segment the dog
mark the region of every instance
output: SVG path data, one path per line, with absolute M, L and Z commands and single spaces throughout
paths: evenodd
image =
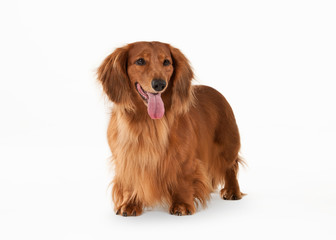
M 198 204 L 205 206 L 211 194 L 221 185 L 220 196 L 226 200 L 237 200 L 242 198 L 237 176 L 239 165 L 243 161 L 239 155 L 240 145 L 240 136 L 233 112 L 229 104 L 221 94 L 211 87 L 199 85 L 192 85 L 193 71 L 186 57 L 177 49 L 168 44 L 159 42 L 135 42 L 115 50 L 103 61 L 97 71 L 97 78 L 109 99 L 113 102 L 113 106 L 107 132 L 107 138 L 112 154 L 112 163 L 115 169 L 115 175 L 112 183 L 112 197 L 117 215 L 128 216 L 137 216 L 142 214 L 144 208 L 160 204 L 168 207 L 171 214 L 179 216 L 195 214 Z

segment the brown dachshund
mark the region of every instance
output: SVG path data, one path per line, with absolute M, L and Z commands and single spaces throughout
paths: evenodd
M 159 204 L 169 206 L 171 214 L 179 215 L 189 215 L 195 213 L 198 202 L 205 206 L 211 194 L 219 185 L 224 186 L 219 193 L 224 200 L 236 200 L 242 197 L 237 179 L 238 164 L 242 161 L 239 156 L 240 144 L 240 136 L 233 112 L 229 104 L 223 96 L 216 90 L 207 86 L 191 85 L 193 77 L 193 72 L 186 57 L 177 49 L 167 44 L 159 42 L 136 42 L 117 49 L 103 61 L 98 70 L 98 78 L 106 94 L 114 104 L 107 133 L 108 141 L 112 154 L 115 171 L 112 193 L 116 213 L 125 216 L 135 216 L 140 215 L 145 207 L 149 207 Z

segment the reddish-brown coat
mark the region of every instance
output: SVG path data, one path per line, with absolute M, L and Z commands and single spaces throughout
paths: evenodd
M 114 104 L 108 129 L 108 142 L 111 149 L 115 171 L 115 176 L 113 181 L 112 196 L 117 214 L 121 214 L 125 216 L 140 215 L 145 207 L 149 207 L 159 204 L 169 205 L 171 214 L 181 215 L 194 214 L 198 203 L 205 205 L 210 197 L 210 193 L 220 185 L 226 185 L 220 192 L 222 198 L 235 200 L 242 197 L 237 179 L 240 143 L 239 133 L 231 107 L 222 95 L 214 89 L 204 86 L 191 86 L 193 72 L 186 57 L 177 49 L 167 44 L 156 42 L 137 42 L 117 49 L 104 60 L 98 71 L 98 79 L 101 83 L 106 94 Z M 165 108 L 165 114 L 163 118 L 154 120 L 149 117 L 144 101 L 138 93 L 135 87 L 135 82 L 139 82 L 145 91 L 150 91 L 152 78 L 159 78 L 165 80 L 168 85 L 162 95 Z M 133 63 L 140 57 L 146 60 L 146 66 L 139 66 Z M 162 67 L 163 59 L 168 59 L 172 62 L 171 66 Z

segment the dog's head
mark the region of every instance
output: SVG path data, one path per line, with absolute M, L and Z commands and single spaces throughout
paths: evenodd
M 104 60 L 98 70 L 98 79 L 101 83 L 105 92 L 114 103 L 122 106 L 129 111 L 133 111 L 142 102 L 147 108 L 147 112 L 152 119 L 159 119 L 163 117 L 167 107 L 177 109 L 177 112 L 184 112 L 189 106 L 192 98 L 191 87 L 191 83 L 193 76 L 193 72 L 187 59 L 179 50 L 167 44 L 159 42 L 136 42 L 117 49 Z

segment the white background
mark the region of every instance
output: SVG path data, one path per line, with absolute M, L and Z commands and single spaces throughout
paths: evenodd
M 0 239 L 174 239 L 185 238 L 248 239 L 335 239 L 336 205 L 335 109 L 336 53 L 336 5 L 334 1 L 209 1 L 33 1 L 0 1 Z M 139 40 L 156 40 L 170 43 L 183 51 L 192 63 L 197 77 L 195 83 L 209 85 L 219 90 L 231 102 L 240 128 L 242 140 L 242 153 L 248 164 L 247 168 L 242 168 L 239 176 L 242 191 L 249 194 L 240 201 L 223 201 L 214 193 L 207 209 L 200 209 L 194 216 L 178 217 L 169 215 L 166 209 L 147 210 L 138 218 L 123 218 L 114 214 L 108 186 L 112 176 L 108 169 L 109 149 L 105 138 L 110 106 L 95 79 L 95 71 L 104 58 L 117 47 Z

